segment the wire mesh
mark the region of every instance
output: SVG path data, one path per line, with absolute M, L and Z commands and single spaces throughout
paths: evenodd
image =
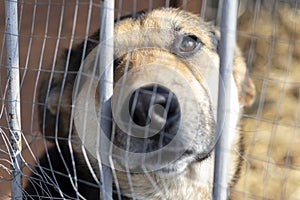
M 180 155 L 181 145 L 190 138 L 189 132 L 179 133 L 175 150 L 171 148 L 153 158 L 145 155 L 131 154 L 139 148 L 139 153 L 158 150 L 163 141 L 175 138 L 166 131 L 163 137 L 156 138 L 154 147 L 137 141 L 138 133 L 145 137 L 153 136 L 151 130 L 159 129 L 163 121 L 140 133 L 131 121 L 125 121 L 125 128 L 129 127 L 133 137 L 121 136 L 120 125 L 107 114 L 94 115 L 102 106 L 95 101 L 86 103 L 86 99 L 100 99 L 102 85 L 97 83 L 103 78 L 97 68 L 101 64 L 107 66 L 113 63 L 97 63 L 95 58 L 91 55 L 101 49 L 101 32 L 106 31 L 103 15 L 103 2 L 90 0 L 61 0 L 42 1 L 38 0 L 0 1 L 0 5 L 7 2 L 18 5 L 18 31 L 14 36 L 18 36 L 20 51 L 20 97 L 22 129 L 21 136 L 22 140 L 21 165 L 22 186 L 21 191 L 24 199 L 194 199 L 212 199 L 213 161 L 212 156 L 201 156 L 198 167 L 188 167 L 180 173 L 158 173 L 153 164 L 166 162 L 168 166 L 174 166 L 174 157 L 163 157 L 171 152 Z M 239 0 L 237 43 L 242 52 L 246 62 L 241 61 L 239 51 L 235 49 L 234 68 L 238 63 L 247 64 L 248 68 L 246 82 L 250 76 L 256 87 L 256 98 L 252 106 L 241 113 L 240 127 L 233 127 L 242 137 L 242 142 L 232 143 L 230 154 L 238 155 L 234 161 L 228 160 L 234 169 L 227 172 L 230 181 L 227 190 L 232 199 L 299 199 L 299 144 L 300 83 L 298 61 L 299 3 L 295 1 L 269 0 Z M 166 103 L 160 116 L 168 116 L 169 110 L 179 102 L 181 122 L 192 128 L 207 116 L 202 109 L 208 105 L 197 106 L 197 101 L 205 96 L 198 93 L 203 90 L 193 78 L 197 74 L 198 70 L 184 70 L 187 63 L 194 63 L 193 59 L 185 54 L 179 54 L 171 41 L 179 42 L 181 37 L 171 40 L 173 36 L 168 30 L 174 26 L 177 27 L 176 32 L 196 35 L 204 45 L 196 56 L 202 57 L 196 62 L 206 69 L 213 69 L 212 72 L 202 71 L 198 79 L 212 84 L 207 86 L 212 104 L 212 112 L 216 112 L 217 92 L 215 86 L 218 81 L 217 69 L 219 64 L 216 52 L 219 34 L 215 28 L 209 29 L 198 16 L 195 20 L 188 13 L 183 17 L 179 14 L 166 13 L 153 20 L 144 14 L 161 7 L 173 7 L 198 14 L 212 23 L 219 24 L 223 19 L 218 11 L 222 1 L 164 0 L 120 0 L 115 2 L 114 19 L 120 26 L 114 30 L 115 40 L 108 39 L 103 40 L 116 46 L 113 56 L 114 64 L 114 81 L 107 81 L 108 85 L 113 83 L 115 96 L 110 103 L 104 103 L 106 107 L 122 114 L 122 107 L 124 94 L 131 92 L 132 98 L 128 99 L 128 105 L 135 105 L 129 113 L 132 118 L 141 116 L 135 111 L 141 96 L 151 96 L 148 103 L 154 106 L 157 100 L 155 95 L 160 94 Z M 10 189 L 13 183 L 11 178 L 13 161 L 10 141 L 8 84 L 6 59 L 10 56 L 6 53 L 7 43 L 4 20 L 0 24 L 0 38 L 2 42 L 0 53 L 1 64 L 0 71 L 0 117 L 0 199 L 15 199 L 16 191 Z M 112 135 L 105 131 L 103 136 L 110 141 L 104 140 L 95 133 L 99 133 L 102 127 L 95 126 L 96 120 L 102 120 L 111 125 Z M 254 96 L 251 85 L 242 86 L 239 104 Z M 233 73 L 237 84 L 242 79 L 243 67 Z M 151 118 L 155 120 L 155 112 L 160 113 L 160 107 L 154 107 L 152 115 L 148 112 Z M 5 20 L 5 6 L 0 6 L 0 18 Z M 147 25 L 153 28 L 141 31 L 137 27 Z M 192 161 L 177 159 L 181 166 Z M 195 139 L 204 149 L 205 144 L 203 139 Z M 128 17 L 135 19 L 128 24 L 124 23 Z M 136 66 L 143 66 L 143 73 L 138 69 L 132 70 Z M 168 84 L 175 76 L 176 84 Z M 201 115 L 193 115 L 199 107 Z M 159 68 L 150 62 L 159 61 Z M 189 178 L 183 178 L 183 173 L 189 173 Z M 134 90 L 130 86 L 135 85 L 140 86 Z M 209 141 L 215 137 L 211 136 L 204 140 Z M 213 35 L 213 41 L 205 40 Z M 165 66 L 174 66 L 171 71 Z M 206 78 L 213 73 L 215 78 Z M 214 147 L 215 139 L 209 146 Z M 171 49 L 172 54 L 164 54 Z M 184 151 L 192 155 L 194 151 Z M 122 154 L 122 148 L 128 152 Z M 105 162 L 101 158 L 108 156 Z M 149 83 L 156 83 L 149 88 Z M 182 92 L 179 87 L 186 88 Z M 108 197 L 101 197 L 105 193 Z M 214 131 L 203 131 L 209 133 Z

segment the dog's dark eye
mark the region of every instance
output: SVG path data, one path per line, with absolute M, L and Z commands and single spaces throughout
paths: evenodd
M 202 45 L 202 43 L 198 37 L 194 35 L 186 35 L 184 36 L 183 36 L 179 46 L 179 51 L 182 53 L 191 53 L 199 49 Z

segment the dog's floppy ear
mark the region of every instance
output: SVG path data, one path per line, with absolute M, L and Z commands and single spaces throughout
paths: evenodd
M 256 94 L 255 86 L 248 74 L 246 64 L 242 54 L 238 46 L 236 46 L 235 49 L 234 53 L 233 72 L 234 79 L 238 89 L 239 95 L 239 100 L 240 104 L 247 107 L 251 106 L 254 102 Z M 221 37 L 220 31 L 215 28 L 214 29 L 210 31 L 211 35 L 212 45 L 212 50 L 218 52 L 219 54 L 219 47 L 220 35 Z
M 46 135 L 46 139 L 53 139 L 55 135 L 57 129 L 60 137 L 68 137 L 71 111 L 72 89 L 71 85 L 67 83 L 63 89 L 61 88 L 61 84 L 55 85 L 57 84 L 52 84 L 48 92 L 48 87 L 49 81 L 44 81 L 40 87 L 38 100 L 39 102 L 38 110 L 39 116 L 39 122 L 40 130 L 45 137 Z M 59 110 L 59 116 L 58 113 L 58 108 Z M 60 122 L 58 123 L 57 118 Z M 61 94 L 63 96 L 60 98 Z

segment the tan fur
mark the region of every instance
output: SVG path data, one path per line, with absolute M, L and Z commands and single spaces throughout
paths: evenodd
M 204 175 L 200 173 L 201 165 L 212 162 L 212 158 L 208 158 L 207 160 L 189 167 L 183 174 L 179 175 L 177 174 L 165 176 L 161 174 L 150 173 L 146 175 L 145 174 L 137 175 L 131 175 L 131 181 L 135 194 L 138 199 L 148 199 L 155 200 L 166 199 L 170 200 L 175 199 L 211 199 L 212 190 L 210 181 L 206 182 L 202 182 L 201 179 L 206 179 L 207 174 Z M 118 179 L 119 183 L 122 187 L 122 191 L 130 196 L 133 196 L 130 192 L 132 189 L 128 183 L 127 174 L 123 173 L 118 173 Z M 212 169 L 214 166 L 208 166 Z M 208 170 L 207 173 L 213 172 Z M 154 184 L 150 182 L 154 180 Z

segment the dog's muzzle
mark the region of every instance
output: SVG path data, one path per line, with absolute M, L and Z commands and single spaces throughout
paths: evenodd
M 109 160 L 105 160 L 109 151 L 103 144 L 109 144 L 112 150 L 110 155 L 115 164 L 116 169 L 125 171 L 129 169 L 133 172 L 155 171 L 161 169 L 169 171 L 176 171 L 180 165 L 183 170 L 187 164 L 195 161 L 199 157 L 203 157 L 213 148 L 215 139 L 215 123 L 210 94 L 210 84 L 217 85 L 211 75 L 218 76 L 212 73 L 215 68 L 207 61 L 211 60 L 204 54 L 199 56 L 205 60 L 201 66 L 194 66 L 174 55 L 160 50 L 149 49 L 145 54 L 142 50 L 131 52 L 130 63 L 124 60 L 115 66 L 114 79 L 114 91 L 111 99 L 112 117 L 112 130 L 111 138 L 99 124 L 97 113 L 100 104 L 96 103 L 97 95 L 93 95 L 99 91 L 99 82 L 101 75 L 93 59 L 95 55 L 91 54 L 86 58 L 80 79 L 76 81 L 80 89 L 73 101 L 76 102 L 74 122 L 82 143 L 92 156 L 96 158 L 99 152 L 102 157 L 101 162 L 110 166 Z M 147 55 L 144 62 L 143 54 Z

